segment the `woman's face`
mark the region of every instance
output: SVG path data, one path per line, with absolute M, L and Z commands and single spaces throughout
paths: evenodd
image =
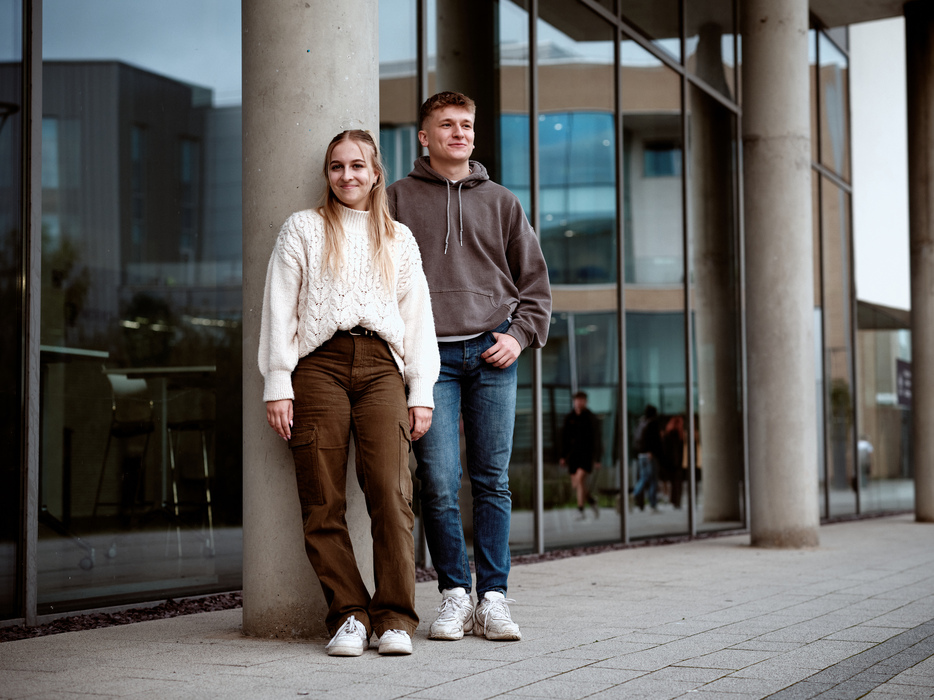
M 364 150 L 358 142 L 350 140 L 342 140 L 333 147 L 328 165 L 329 186 L 336 197 L 346 207 L 365 212 L 368 208 L 370 192 L 376 181 L 376 175 L 366 157 Z

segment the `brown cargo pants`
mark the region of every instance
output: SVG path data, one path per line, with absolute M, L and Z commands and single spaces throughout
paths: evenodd
M 320 581 L 328 607 L 326 625 L 331 636 L 351 614 L 378 637 L 391 628 L 414 634 L 419 620 L 414 608 L 415 576 L 412 499 L 412 481 L 408 465 L 411 445 L 404 383 L 388 347 L 383 339 L 339 332 L 312 353 L 300 360 L 293 374 L 294 406 L 291 445 L 304 524 L 306 553 Z M 359 573 L 346 521 L 346 470 L 350 435 L 354 437 L 357 477 L 371 518 L 375 587 L 372 599 Z

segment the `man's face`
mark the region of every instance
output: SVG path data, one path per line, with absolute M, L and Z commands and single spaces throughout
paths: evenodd
M 447 106 L 431 113 L 418 134 L 421 145 L 427 147 L 431 161 L 447 165 L 467 163 L 474 149 L 474 113 L 465 107 L 457 106 Z
M 581 413 L 587 406 L 587 399 L 584 397 L 573 397 L 573 408 L 576 413 Z

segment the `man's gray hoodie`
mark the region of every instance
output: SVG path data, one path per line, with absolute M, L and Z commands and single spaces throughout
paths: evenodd
M 429 287 L 437 337 L 467 336 L 493 330 L 509 317 L 513 320 L 507 332 L 518 340 L 522 348 L 543 346 L 547 338 L 551 312 L 551 293 L 547 270 L 538 240 L 525 215 L 518 198 L 505 188 L 491 181 L 484 166 L 476 161 L 470 161 L 470 175 L 457 182 L 451 182 L 430 167 L 428 156 L 417 159 L 411 174 L 388 187 L 390 209 L 394 218 L 410 228 L 418 242 Z

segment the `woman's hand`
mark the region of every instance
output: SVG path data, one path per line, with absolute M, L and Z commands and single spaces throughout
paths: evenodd
M 286 440 L 291 439 L 291 430 L 293 419 L 293 403 L 291 399 L 281 399 L 283 400 L 270 401 L 266 402 L 267 421 L 280 437 Z
M 432 416 L 432 409 L 425 407 L 411 407 L 409 410 L 409 418 L 411 438 L 415 442 L 427 432 L 431 424 Z

